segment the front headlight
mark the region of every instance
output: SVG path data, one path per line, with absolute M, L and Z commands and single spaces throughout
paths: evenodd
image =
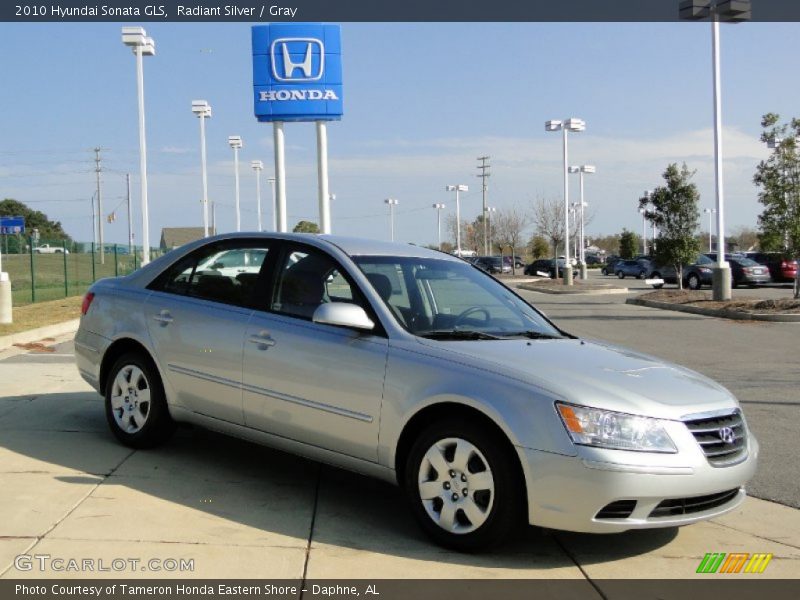
M 664 428 L 661 420 L 599 409 L 556 402 L 556 407 L 569 436 L 575 444 L 613 449 L 668 453 L 676 453 L 677 449 Z

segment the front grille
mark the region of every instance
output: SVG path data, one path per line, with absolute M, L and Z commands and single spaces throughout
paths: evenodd
M 665 517 L 695 513 L 705 511 L 725 504 L 734 499 L 739 492 L 739 488 L 709 495 L 686 498 L 674 499 L 666 499 L 659 503 L 649 516 L 651 518 Z
M 624 519 L 629 517 L 632 513 L 636 506 L 636 500 L 619 500 L 610 503 L 601 509 L 597 514 L 595 518 L 600 519 Z
M 727 414 L 685 420 L 684 422 L 693 435 L 703 451 L 709 463 L 713 466 L 727 466 L 738 463 L 745 458 L 747 445 L 746 430 L 742 416 L 738 409 Z M 733 441 L 723 439 L 731 430 L 733 434 Z

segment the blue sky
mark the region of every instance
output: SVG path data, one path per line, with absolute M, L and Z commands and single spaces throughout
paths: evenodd
M 695 170 L 703 207 L 713 203 L 710 25 L 694 23 L 343 24 L 345 117 L 329 126 L 330 188 L 337 196 L 332 209 L 333 232 L 368 237 L 388 237 L 385 197 L 397 197 L 396 238 L 420 244 L 436 241 L 434 202 L 445 202 L 449 213 L 456 208 L 444 185 L 467 182 L 472 190 L 462 196 L 462 216 L 470 219 L 481 212 L 476 156 L 492 155 L 489 205 L 526 208 L 538 198 L 561 198 L 561 137 L 544 131 L 544 120 L 577 116 L 587 121 L 587 131 L 570 137 L 570 163 L 595 163 L 598 172 L 586 180 L 586 198 L 594 215 L 586 235 L 641 229 L 635 202 L 644 190 L 660 184 L 660 174 L 669 162 L 684 161 Z M 120 41 L 120 24 L 3 24 L 0 39 L 3 81 L 0 91 L 0 195 L 27 202 L 61 222 L 76 240 L 92 239 L 90 198 L 94 190 L 93 146 L 103 146 L 105 210 L 117 209 L 118 220 L 105 228 L 108 241 L 125 241 L 124 172 L 132 173 L 134 198 L 138 202 L 138 150 L 134 57 Z M 190 112 L 191 99 L 206 98 L 214 109 L 208 125 L 209 195 L 216 203 L 219 230 L 233 229 L 233 159 L 226 138 L 237 133 L 245 139 L 241 159 L 243 222 L 255 228 L 255 178 L 248 161 L 263 159 L 267 176 L 273 169 L 271 126 L 257 123 L 252 115 L 250 24 L 148 24 L 158 55 L 145 59 L 151 237 L 156 244 L 162 226 L 202 225 L 198 121 Z M 767 111 L 798 117 L 800 24 L 749 23 L 721 28 L 727 224 L 755 226 L 759 207 L 751 180 L 755 165 L 769 153 L 758 140 L 760 116 Z M 317 220 L 315 138 L 312 124 L 290 124 L 286 126 L 288 225 L 302 219 Z M 138 203 L 134 204 L 136 238 L 140 240 Z M 265 181 L 265 207 L 271 203 Z

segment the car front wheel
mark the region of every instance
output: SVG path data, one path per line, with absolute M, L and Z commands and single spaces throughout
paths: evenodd
M 689 289 L 693 290 L 697 290 L 701 288 L 701 283 L 700 279 L 697 274 L 691 273 L 688 277 L 687 281 Z
M 158 372 L 151 360 L 136 353 L 122 355 L 112 367 L 106 386 L 105 402 L 107 422 L 116 438 L 125 445 L 135 448 L 149 448 L 161 444 L 169 438 L 175 429 L 175 424 L 169 413 L 162 384 Z
M 620 270 L 617 274 L 617 275 L 619 279 L 623 279 L 625 278 L 625 274 L 621 271 Z
M 415 517 L 425 532 L 440 545 L 460 551 L 471 552 L 490 547 L 509 538 L 520 523 L 523 512 L 522 485 L 514 465 L 516 457 L 511 455 L 507 441 L 484 426 L 469 420 L 435 421 L 418 436 L 409 453 L 405 471 L 404 488 Z

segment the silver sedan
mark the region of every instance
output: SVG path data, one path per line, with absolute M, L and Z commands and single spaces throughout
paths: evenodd
M 438 543 L 461 550 L 476 550 L 508 538 L 520 522 L 587 533 L 683 525 L 729 512 L 745 499 L 744 485 L 755 473 L 758 447 L 735 398 L 720 385 L 687 369 L 608 344 L 579 339 L 560 329 L 513 291 L 460 259 L 415 246 L 309 234 L 233 234 L 208 238 L 176 249 L 129 276 L 97 281 L 86 295 L 75 343 L 79 373 L 104 397 L 107 422 L 120 443 L 142 449 L 166 442 L 178 422 L 195 424 L 390 481 L 401 486 L 421 527 Z

